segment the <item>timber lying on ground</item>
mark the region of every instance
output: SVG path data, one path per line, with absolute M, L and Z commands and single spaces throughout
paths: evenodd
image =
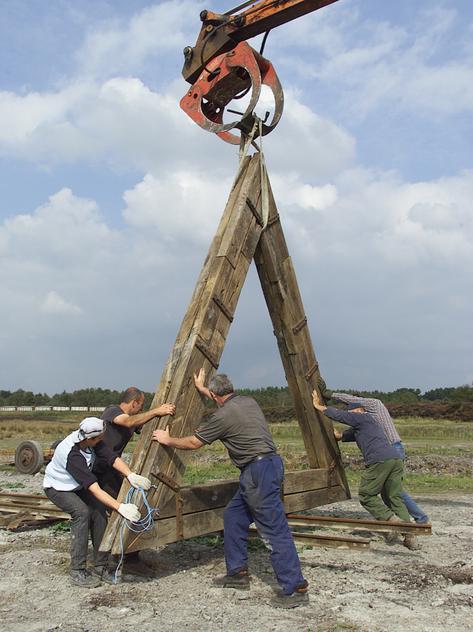
M 238 481 L 223 481 L 196 486 L 174 487 L 175 501 L 164 507 L 152 533 L 153 543 L 158 542 L 159 546 L 213 532 L 221 531 L 223 527 L 223 513 L 226 505 L 238 487 Z M 292 513 L 310 502 L 315 504 L 326 497 L 328 470 L 319 469 L 287 473 L 284 487 L 284 502 L 291 528 L 315 528 L 361 529 L 371 531 L 410 533 L 418 535 L 431 535 L 431 525 L 421 525 L 409 523 L 357 519 L 327 516 L 309 516 Z M 0 493 L 0 526 L 12 530 L 27 526 L 42 526 L 57 520 L 69 519 L 70 515 L 61 511 L 45 496 L 11 493 Z M 337 536 L 297 530 L 293 531 L 293 536 L 296 541 L 312 546 L 316 545 L 343 548 L 369 548 L 369 539 L 349 536 Z M 140 550 L 149 546 L 149 535 L 143 534 L 132 541 L 129 550 Z M 330 488 L 330 500 L 333 502 L 343 497 L 344 491 L 339 485 Z M 252 529 L 250 534 L 257 534 L 256 530 Z
M 403 522 L 381 521 L 370 519 L 364 520 L 358 519 L 328 516 L 310 516 L 295 514 L 288 514 L 287 516 L 290 526 L 298 526 L 329 527 L 333 529 L 360 528 L 378 532 L 386 532 L 409 533 L 413 535 L 432 535 L 431 524 L 421 524 L 409 522 Z
M 49 500 L 46 496 L 40 495 L 0 492 L 0 527 L 6 528 L 10 530 L 15 530 L 27 526 L 44 526 L 58 520 L 70 519 L 70 515 L 61 510 Z

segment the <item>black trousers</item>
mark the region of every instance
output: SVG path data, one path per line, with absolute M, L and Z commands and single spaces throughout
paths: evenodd
M 76 491 L 59 491 L 52 488 L 45 488 L 45 494 L 54 504 L 67 513 L 71 514 L 71 570 L 80 570 L 86 568 L 89 532 L 90 531 L 94 554 L 94 566 L 104 566 L 107 562 L 109 554 L 100 552 L 99 547 L 107 525 L 106 507 L 101 503 L 89 492 L 83 489 Z

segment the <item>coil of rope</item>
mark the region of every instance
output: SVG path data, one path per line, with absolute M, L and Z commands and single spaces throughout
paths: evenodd
M 127 530 L 133 533 L 140 534 L 151 531 L 154 527 L 155 521 L 159 516 L 159 509 L 155 507 L 151 507 L 148 501 L 146 493 L 142 487 L 136 489 L 131 487 L 126 496 L 124 502 L 137 504 L 138 499 L 134 500 L 135 494 L 140 495 L 145 509 L 145 514 L 138 522 L 132 522 L 123 518 L 120 533 L 120 540 L 121 552 L 119 561 L 114 573 L 114 583 L 118 583 L 120 571 L 123 564 L 125 553 L 124 541 L 125 539 L 125 534 Z

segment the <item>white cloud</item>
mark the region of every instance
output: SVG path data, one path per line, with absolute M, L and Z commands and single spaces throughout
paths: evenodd
M 338 88 L 336 109 L 358 119 L 366 117 L 376 110 L 387 106 L 435 116 L 466 113 L 473 109 L 473 68 L 471 56 L 470 36 L 467 29 L 459 35 L 458 28 L 464 19 L 458 8 L 434 6 L 426 10 L 412 3 L 409 10 L 409 21 L 401 26 L 385 20 L 368 19 L 359 8 L 341 3 L 295 22 L 288 27 L 283 38 L 277 39 L 274 45 L 278 67 L 285 68 L 289 82 L 291 72 L 302 78 L 310 90 L 310 78 L 331 89 Z M 307 47 L 321 53 L 320 57 L 312 53 L 309 62 L 301 52 L 305 43 Z
M 297 191 L 293 194 L 293 188 L 277 181 L 275 189 L 280 191 L 280 200 L 287 208 L 289 219 L 303 251 L 309 259 L 316 257 L 319 261 L 332 252 L 345 259 L 357 259 L 363 256 L 354 246 L 359 239 L 364 255 L 374 257 L 385 265 L 398 265 L 404 268 L 425 264 L 442 262 L 454 268 L 462 260 L 464 266 L 468 261 L 473 267 L 473 220 L 470 209 L 473 192 L 473 171 L 465 171 L 462 175 L 430 182 L 407 183 L 394 174 L 358 169 L 345 171 L 335 178 L 333 184 L 336 195 L 322 212 L 305 213 L 302 221 L 296 202 L 302 207 Z
M 112 76 L 117 73 L 126 74 L 139 71 L 146 62 L 160 54 L 168 52 L 174 56 L 176 52 L 182 50 L 185 44 L 189 43 L 188 38 L 196 37 L 199 24 L 198 19 L 201 2 L 177 0 L 172 0 L 147 7 L 133 15 L 129 21 L 101 24 L 90 29 L 83 45 L 77 54 L 80 73 L 89 76 Z M 158 65 L 155 72 L 158 82 L 163 71 Z M 187 19 L 193 14 L 196 18 L 193 23 Z M 195 32 L 187 32 L 195 25 Z
M 80 307 L 69 302 L 57 293 L 56 291 L 52 290 L 46 296 L 40 307 L 41 311 L 48 314 L 69 315 L 77 315 L 83 312 Z
M 149 174 L 131 190 L 125 192 L 124 198 L 127 205 L 124 211 L 124 217 L 130 225 L 142 230 L 151 229 L 160 235 L 161 240 L 177 243 L 192 242 L 197 243 L 201 242 L 208 243 L 212 237 L 220 216 L 223 211 L 232 182 L 230 177 L 216 180 L 211 173 L 187 170 L 183 171 L 178 170 L 171 173 L 166 173 L 159 177 Z
M 70 188 L 61 188 L 41 205 L 0 223 L 0 282 L 5 309 L 0 314 L 2 365 L 9 368 L 1 382 L 39 389 L 139 382 L 149 389 L 158 378 L 224 206 L 238 162 L 237 151 L 201 130 L 178 109 L 184 84 L 168 64 L 183 39 L 192 44 L 196 33 L 187 34 L 188 14 L 197 15 L 200 2 L 156 3 L 128 20 L 92 27 L 78 55 L 78 75 L 67 77 L 63 85 L 32 93 L 0 92 L 0 120 L 9 122 L 0 129 L 0 157 L 49 167 L 82 162 L 89 168 L 116 168 L 135 175 L 135 184 L 124 191 L 123 226 L 112 230 L 95 200 L 76 196 Z M 357 163 L 356 119 L 377 112 L 409 110 L 422 118 L 469 112 L 473 104 L 471 43 L 463 36 L 445 55 L 445 42 L 459 26 L 457 12 L 412 13 L 413 20 L 400 26 L 384 20 L 366 19 L 359 4 L 357 12 L 344 2 L 284 26 L 281 37 L 271 34 L 269 53 L 286 87 L 286 109 L 277 131 L 263 140 L 267 163 L 290 252 L 294 259 L 307 313 L 316 325 L 315 347 L 330 379 L 357 386 L 407 384 L 411 385 L 461 381 L 471 357 L 471 270 L 473 266 L 472 171 L 415 182 L 394 172 L 366 168 Z M 281 374 L 279 360 L 268 359 L 264 334 L 271 329 L 264 305 L 254 299 L 259 289 L 251 284 L 239 308 L 231 336 L 238 341 L 225 361 L 236 382 L 270 382 Z M 331 112 L 341 112 L 353 131 L 349 132 L 336 120 L 321 116 L 315 85 L 335 95 Z M 48 373 L 37 363 L 41 350 L 51 359 Z M 157 78 L 149 81 L 151 65 Z
M 328 184 L 321 186 L 314 186 L 310 184 L 302 182 L 297 174 L 293 173 L 284 175 L 278 173 L 271 177 L 272 187 L 279 205 L 285 205 L 298 207 L 305 210 L 315 210 L 322 211 L 330 208 L 336 201 L 338 196 L 336 187 L 332 184 Z
M 0 117 L 8 118 L 10 111 L 18 111 L 18 123 L 0 137 L 0 154 L 52 166 L 65 162 L 91 161 L 122 169 L 137 169 L 157 175 L 174 170 L 207 170 L 215 180 L 232 177 L 231 173 L 237 167 L 237 148 L 229 146 L 197 127 L 178 107 L 178 101 L 174 92 L 161 94 L 151 90 L 137 78 L 113 78 L 100 85 L 82 84 L 55 94 L 18 96 L 0 93 Z M 264 148 L 268 148 L 268 161 L 271 169 L 301 174 L 304 178 L 322 181 L 353 160 L 355 151 L 355 142 L 353 137 L 334 123 L 318 115 L 289 92 L 286 98 L 287 110 L 277 134 L 264 139 Z M 49 103 L 55 104 L 50 111 Z
M 322 182 L 351 163 L 355 156 L 356 143 L 354 137 L 345 130 L 326 118 L 317 115 L 315 111 L 299 100 L 298 96 L 290 90 L 285 94 L 285 112 L 276 132 L 263 139 L 263 149 L 267 149 L 267 161 L 270 169 L 287 173 L 296 173 L 305 180 Z

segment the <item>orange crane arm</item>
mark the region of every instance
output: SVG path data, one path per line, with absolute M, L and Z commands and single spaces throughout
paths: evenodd
M 194 83 L 208 63 L 218 55 L 232 50 L 238 43 L 270 30 L 280 25 L 333 3 L 338 0 L 262 0 L 258 2 L 246 2 L 223 14 L 219 14 L 209 11 L 202 11 L 200 15 L 202 26 L 194 48 L 189 46 L 184 49 L 185 61 L 182 72 L 184 79 L 190 83 Z

